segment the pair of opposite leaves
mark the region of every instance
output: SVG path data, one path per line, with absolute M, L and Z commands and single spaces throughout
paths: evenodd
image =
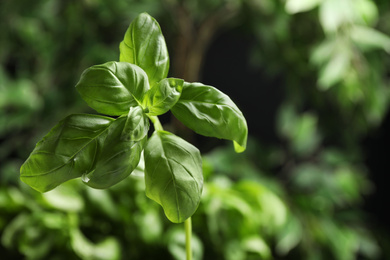
M 37 145 L 21 168 L 21 180 L 40 192 L 46 192 L 71 179 L 81 177 L 86 184 L 94 188 L 107 188 L 126 178 L 137 166 L 144 150 L 146 195 L 161 205 L 167 217 L 173 222 L 182 222 L 194 213 L 200 201 L 203 186 L 202 163 L 199 150 L 189 143 L 169 132 L 156 129 L 151 137 L 148 137 L 149 121 L 170 110 L 177 119 L 199 134 L 207 136 L 232 140 L 237 153 L 245 150 L 247 138 L 247 124 L 241 112 L 228 96 L 215 88 L 198 83 L 188 83 L 176 78 L 166 78 L 169 70 L 169 56 L 163 35 L 157 21 L 146 13 L 141 13 L 130 25 L 120 46 L 120 62 L 109 62 L 91 67 L 84 72 L 76 87 L 83 99 L 97 112 L 118 118 L 97 115 L 81 114 L 70 115 L 58 123 Z

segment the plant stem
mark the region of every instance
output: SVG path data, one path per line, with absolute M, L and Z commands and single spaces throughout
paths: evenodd
M 162 131 L 164 130 L 157 116 L 151 116 L 149 117 L 153 124 L 156 131 L 159 130 L 157 131 Z
M 192 260 L 192 249 L 191 245 L 192 229 L 191 217 L 190 217 L 184 222 L 185 228 L 186 246 L 186 259 L 188 260 Z

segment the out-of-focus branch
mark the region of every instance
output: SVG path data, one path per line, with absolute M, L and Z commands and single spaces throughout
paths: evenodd
M 205 55 L 207 49 L 211 43 L 213 38 L 217 32 L 236 16 L 238 12 L 238 9 L 234 9 L 229 5 L 225 5 L 219 9 L 214 13 L 210 14 L 206 19 L 202 21 L 196 33 L 196 37 L 190 50 L 187 62 L 190 69 L 187 72 L 187 76 L 189 81 L 198 81 L 200 77 L 200 71 L 202 67 Z
M 221 7 L 214 12 L 209 14 L 206 18 L 201 21 L 196 21 L 196 20 L 188 9 L 183 4 L 174 4 L 173 1 L 166 1 L 166 4 L 171 11 L 174 21 L 177 21 L 178 34 L 175 47 L 175 56 L 172 64 L 175 76 L 183 78 L 187 81 L 199 81 L 201 67 L 202 67 L 205 54 L 216 32 L 235 17 L 239 10 L 230 5 L 225 5 Z

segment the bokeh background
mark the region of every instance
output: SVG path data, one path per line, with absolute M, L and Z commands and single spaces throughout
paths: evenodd
M 45 194 L 38 193 L 19 181 L 19 168 L 39 140 L 62 118 L 72 113 L 94 113 L 79 96 L 74 87 L 83 71 L 90 66 L 119 59 L 119 45 L 130 22 L 141 12 L 147 12 L 158 20 L 166 39 L 171 59 L 170 75 L 214 86 L 230 96 L 247 117 L 249 131 L 248 150 L 242 154 L 235 154 L 230 143 L 198 136 L 177 123 L 170 114 L 162 116 L 164 126 L 193 143 L 203 152 L 205 185 L 201 204 L 193 217 L 193 247 L 195 259 L 222 259 L 233 260 L 256 259 L 339 259 L 390 259 L 389 169 L 388 165 L 390 120 L 389 108 L 390 74 L 390 2 L 385 0 L 108 0 L 0 0 L 0 257 L 7 259 L 184 259 L 184 226 L 168 222 L 158 205 L 145 197 L 142 166 L 126 180 L 107 190 L 90 189 L 79 180 L 71 181 Z

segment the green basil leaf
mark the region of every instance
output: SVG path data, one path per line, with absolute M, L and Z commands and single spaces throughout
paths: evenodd
M 41 192 L 45 192 L 50 190 L 62 183 L 71 179 L 80 177 L 84 174 L 92 170 L 95 162 L 97 150 L 102 144 L 104 139 L 107 134 L 107 130 L 114 120 L 110 118 L 96 115 L 76 114 L 67 117 L 61 121 L 38 143 L 33 151 L 21 168 L 21 180 L 35 189 Z
M 108 62 L 103 64 L 93 66 L 84 71 L 76 87 L 82 97 L 88 104 L 92 108 L 101 113 L 109 115 L 118 115 L 127 114 L 130 107 L 138 105 L 144 94 L 149 88 L 148 78 L 144 71 L 136 65 L 125 62 Z
M 150 89 L 146 92 L 142 102 L 143 107 L 144 107 L 148 110 L 147 114 L 151 116 L 156 116 L 161 115 L 165 113 L 174 106 L 179 99 L 182 91 L 184 80 L 180 79 L 172 78 L 166 78 L 161 81 L 154 87 Z
M 143 107 L 138 106 L 136 107 L 131 107 L 127 116 L 127 119 L 124 127 L 122 133 L 121 138 L 122 140 L 133 141 L 138 141 L 142 139 L 147 135 L 149 128 L 150 125 L 148 117 L 145 114 L 142 108 Z
M 159 81 L 167 77 L 169 66 L 169 57 L 166 44 L 158 22 L 152 17 L 146 13 L 142 13 L 133 20 L 126 32 L 123 40 L 120 44 L 120 61 L 128 62 L 137 65 L 143 69 L 146 73 L 148 75 L 150 86 L 154 86 Z
M 199 134 L 207 136 L 225 139 L 233 141 L 236 152 L 243 152 L 246 148 L 248 130 L 246 121 L 242 113 L 228 96 L 215 88 L 198 83 L 189 83 L 185 82 L 180 99 L 171 110 L 174 116 L 185 125 Z
M 166 131 L 156 131 L 148 141 L 145 147 L 145 173 L 146 195 L 151 199 L 160 204 L 163 208 L 166 215 L 169 220 L 175 223 L 181 223 L 194 214 L 199 204 L 203 187 L 202 163 L 199 150 L 195 147 L 182 139 Z
M 83 181 L 90 187 L 101 189 L 107 188 L 119 182 L 130 175 L 137 166 L 140 160 L 142 150 L 147 139 L 146 135 L 142 140 L 136 142 L 122 139 L 121 137 L 128 117 L 123 116 L 115 120 L 109 127 L 104 141 L 99 148 L 99 152 L 96 157 L 96 164 L 93 171 L 83 176 Z

